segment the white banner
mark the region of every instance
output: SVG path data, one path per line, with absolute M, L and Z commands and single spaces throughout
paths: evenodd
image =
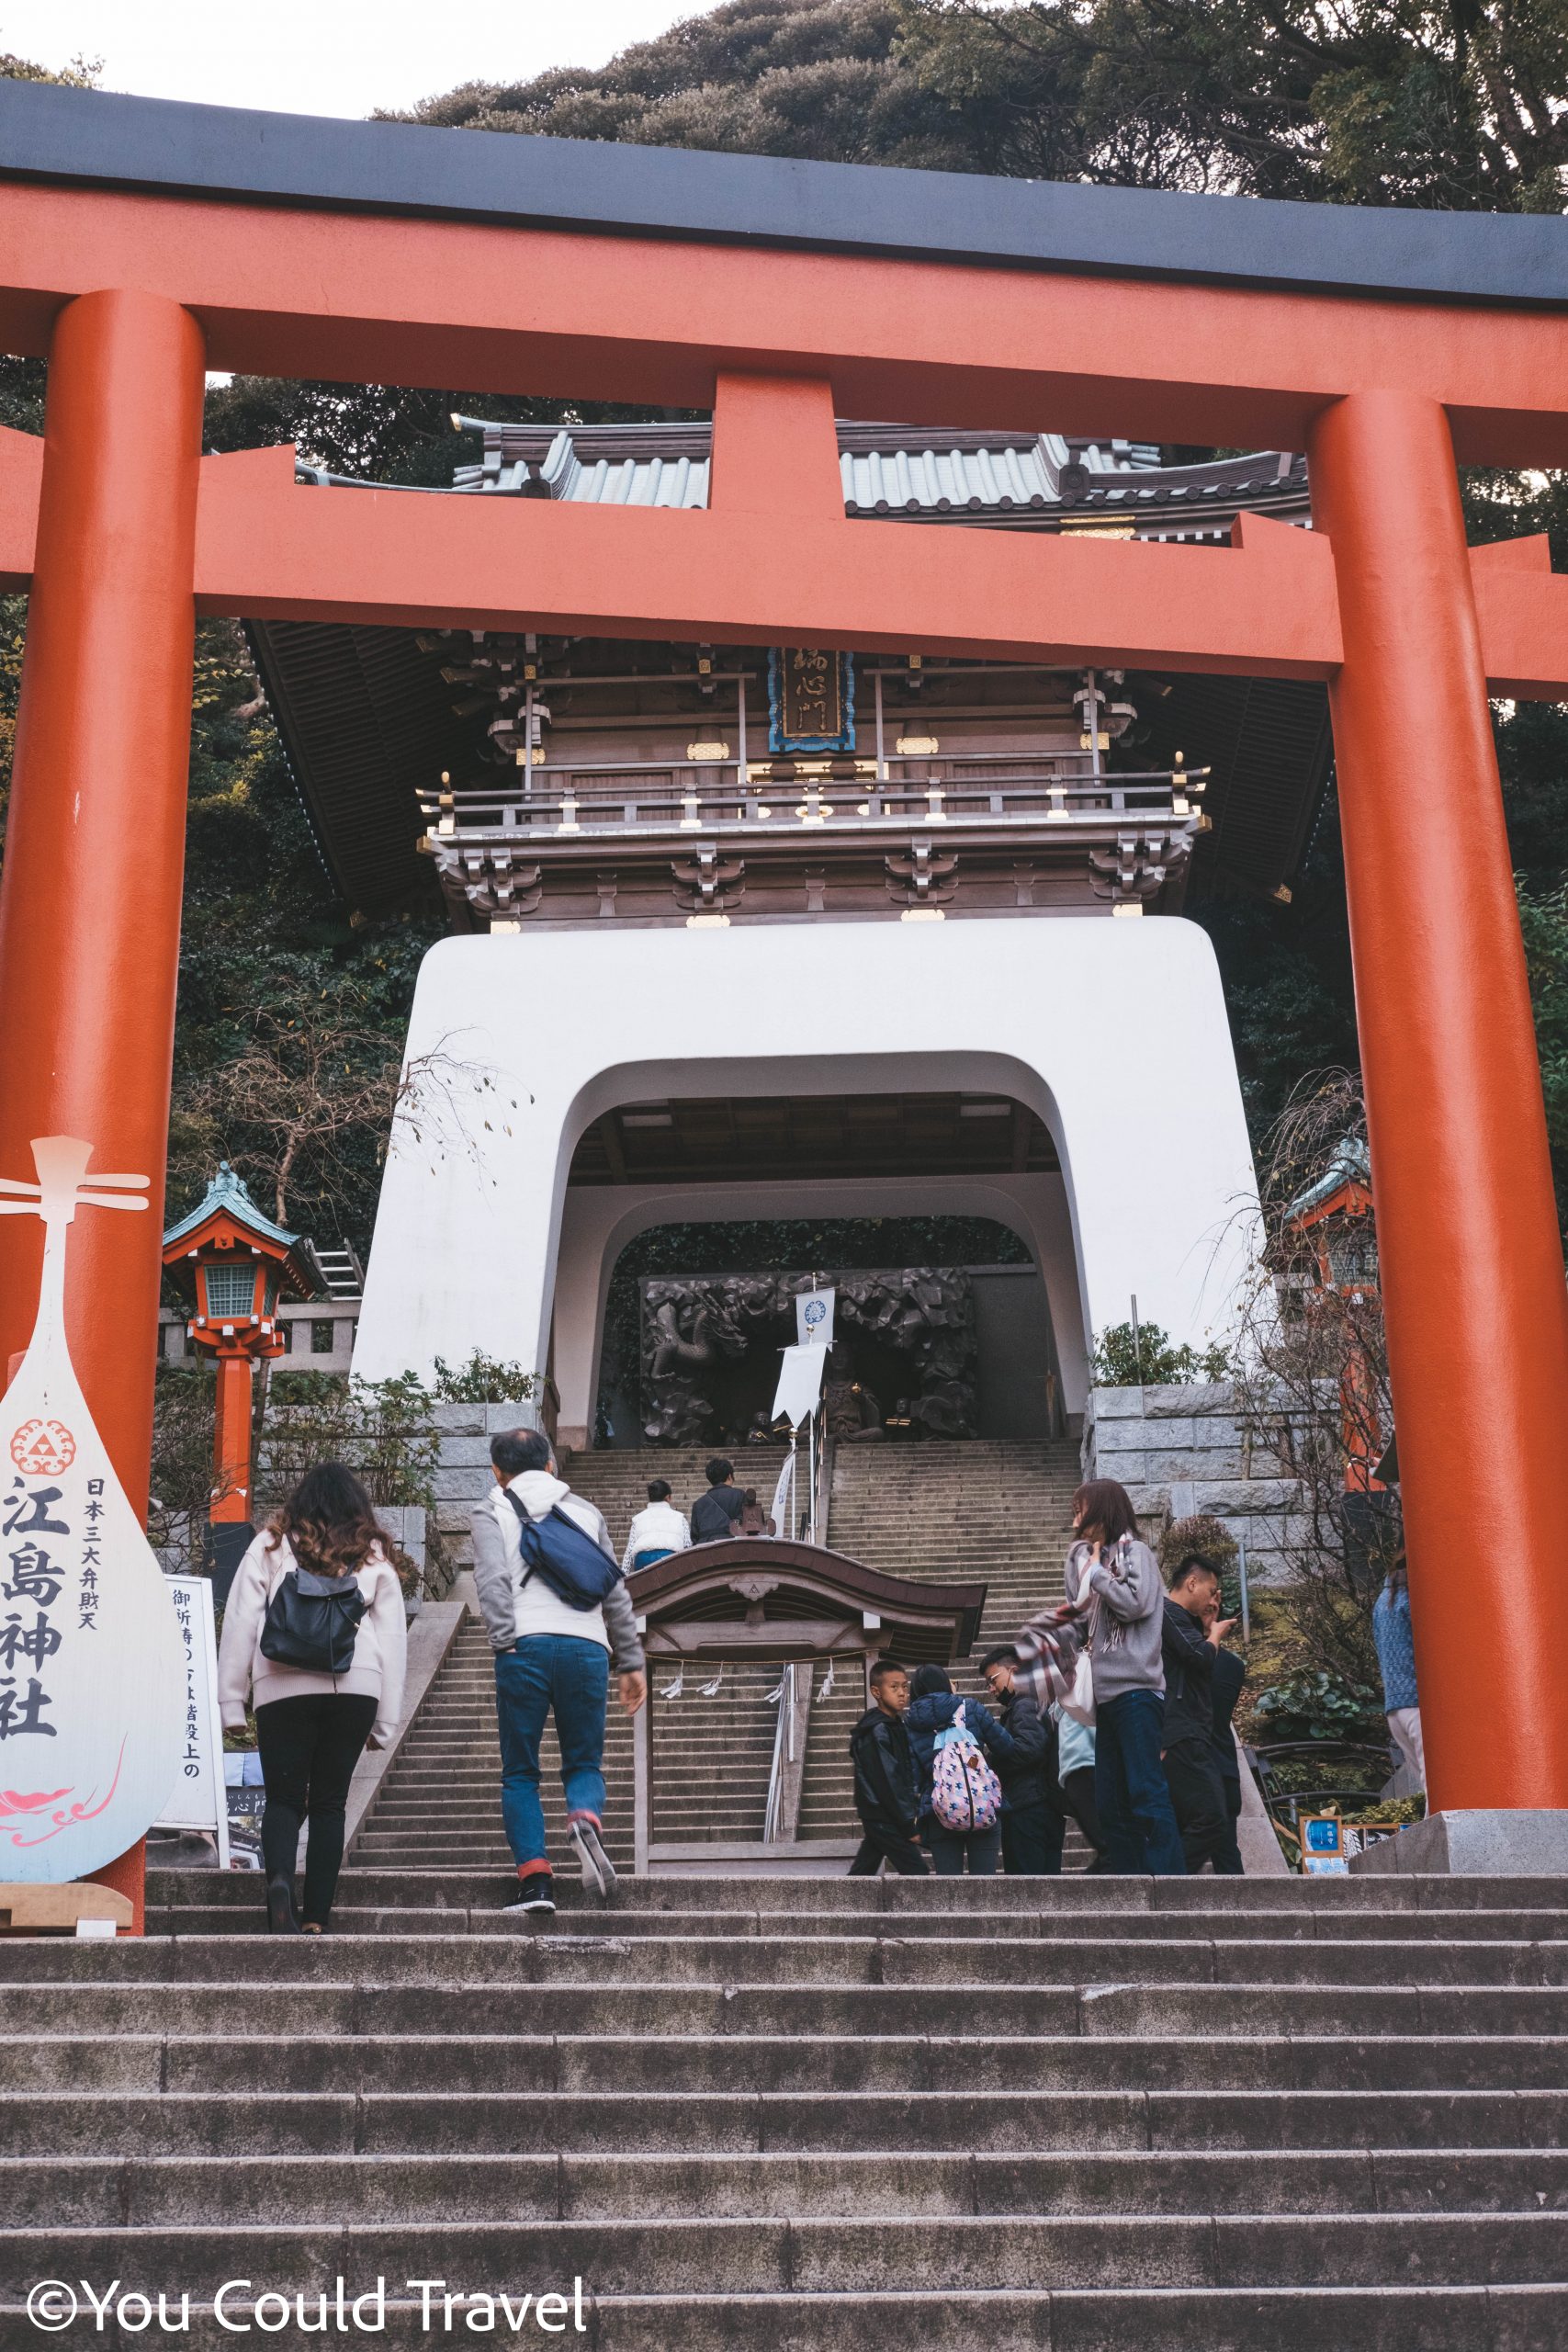
M 836 1290 L 829 1288 L 798 1294 L 796 1297 L 797 1340 L 801 1344 L 812 1344 L 826 1347 L 833 1343 L 836 1300 Z
M 771 1513 L 776 1536 L 793 1539 L 795 1532 L 794 1507 L 794 1487 L 795 1456 L 793 1449 L 783 1463 L 775 1488 Z
M 215 1620 L 211 1582 L 205 1577 L 167 1578 L 182 1644 L 185 1688 L 180 1762 L 175 1785 L 158 1826 L 188 1828 L 215 1834 L 220 1869 L 229 1868 L 228 1811 L 223 1762 L 223 1736 L 218 1694 Z
M 145 1177 L 86 1174 L 93 1147 L 75 1137 L 44 1137 L 32 1143 L 38 1182 L 0 1177 L 0 1214 L 41 1216 L 45 1239 L 37 1318 L 29 1345 L 0 1407 L 0 1880 L 58 1883 L 88 1874 L 127 1851 L 161 1815 L 178 1770 L 185 1679 L 172 1594 L 91 1418 L 70 1358 L 64 1323 L 64 1270 L 69 1230 L 80 1208 L 147 1209 Z
M 795 1429 L 814 1412 L 821 1391 L 827 1350 L 818 1344 L 807 1344 L 783 1350 L 781 1372 L 771 1417 L 774 1421 L 783 1414 Z

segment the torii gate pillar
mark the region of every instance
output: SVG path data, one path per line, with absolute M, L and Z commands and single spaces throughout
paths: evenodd
M 1444 409 L 1429 398 L 1382 390 L 1347 396 L 1320 414 L 1308 445 L 1314 514 L 1333 542 L 1345 651 L 1330 687 L 1379 1245 L 1408 1544 L 1430 1810 L 1568 1807 L 1568 1725 L 1561 1658 L 1561 1469 L 1568 1411 L 1568 1313 L 1536 1045 L 1451 437 Z M 1506 1696 L 1501 1662 L 1487 1666 L 1488 1640 L 1506 1648 Z
M 33 1136 L 69 1133 L 93 1140 L 95 1166 L 146 1174 L 151 1215 L 82 1220 L 68 1263 L 66 1309 L 73 1363 L 126 1494 L 142 1510 L 148 1495 L 164 1194 L 178 957 L 194 650 L 194 552 L 204 373 L 203 334 L 187 311 L 165 297 L 130 290 L 83 294 L 61 311 L 51 339 L 42 481 L 0 903 L 0 1175 L 24 1175 Z M 0 1224 L 0 1368 L 26 1345 L 39 1289 L 42 1227 L 33 1218 Z M 132 1899 L 135 1932 L 143 1924 L 141 1845 L 99 1875 Z
M 85 1220 L 72 1245 L 66 1305 L 73 1363 L 126 1493 L 141 1508 L 148 1492 L 156 1322 L 183 874 L 195 626 L 194 553 L 204 372 L 203 335 L 190 313 L 167 298 L 130 290 L 86 293 L 62 310 L 51 339 L 42 480 L 0 906 L 0 1175 L 26 1173 L 31 1136 L 64 1133 L 92 1139 L 96 1166 L 142 1171 L 151 1180 L 149 1216 Z M 26 1344 L 37 1293 L 41 1234 L 34 1220 L 8 1219 L 0 1230 L 0 1364 Z

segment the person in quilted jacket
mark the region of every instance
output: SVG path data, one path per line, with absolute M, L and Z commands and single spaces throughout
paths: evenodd
M 906 1719 L 919 1783 L 919 1839 L 931 1856 L 936 1875 L 995 1875 L 1002 1848 L 999 1819 L 987 1829 L 966 1832 L 951 1831 L 936 1816 L 931 1806 L 937 1736 L 953 1724 L 962 1711 L 965 1726 L 998 1774 L 1005 1765 L 1022 1761 L 1014 1741 L 978 1699 L 959 1699 L 944 1668 L 927 1663 L 917 1669 L 911 1681 L 912 1700 Z

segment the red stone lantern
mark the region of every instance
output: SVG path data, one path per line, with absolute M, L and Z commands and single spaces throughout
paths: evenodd
M 280 1295 L 309 1301 L 327 1290 L 310 1242 L 272 1223 L 256 1206 L 241 1179 L 225 1161 L 203 1201 L 164 1234 L 163 1264 L 195 1306 L 186 1333 L 197 1349 L 214 1358 L 218 1381 L 211 1520 L 215 1524 L 248 1522 L 251 1517 L 254 1366 L 285 1352 L 287 1342 L 276 1311 Z

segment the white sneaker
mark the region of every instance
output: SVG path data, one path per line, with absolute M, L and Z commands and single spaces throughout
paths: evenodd
M 584 1816 L 569 1820 L 568 1831 L 581 1860 L 582 1881 L 587 1889 L 606 1903 L 613 1899 L 617 1886 L 616 1873 L 604 1848 L 597 1829 L 592 1821 Z

